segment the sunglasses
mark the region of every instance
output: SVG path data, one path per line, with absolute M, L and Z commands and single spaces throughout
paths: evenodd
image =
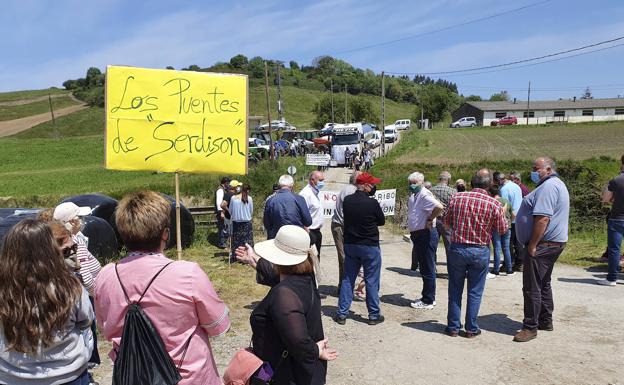
M 62 250 L 64 258 L 67 258 L 71 256 L 72 255 L 77 253 L 77 245 L 75 242 L 72 246 L 63 248 Z

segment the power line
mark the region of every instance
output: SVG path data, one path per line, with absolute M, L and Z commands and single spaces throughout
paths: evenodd
M 517 63 L 526 62 L 530 60 L 539 60 L 539 58 L 527 59 L 510 63 L 502 64 L 494 66 L 480 67 L 482 68 L 499 68 L 495 70 L 474 72 L 467 72 L 470 71 L 477 71 L 479 68 L 467 69 L 465 70 L 433 72 L 385 72 L 392 75 L 438 75 L 443 74 L 447 77 L 466 76 L 490 73 L 499 72 L 538 65 L 546 63 L 564 60 L 597 52 L 624 46 L 624 43 L 580 53 L 566 56 L 564 57 L 541 61 L 536 63 L 532 63 L 521 65 L 517 65 L 507 68 L 500 68 L 498 67 L 507 66 L 511 66 Z M 615 39 L 590 45 L 591 46 L 595 46 L 608 43 L 609 42 L 624 39 L 624 36 Z M 550 57 L 572 51 L 574 50 L 567 50 L 559 53 L 544 55 L 544 57 Z M 580 47 L 576 49 L 573 49 L 577 51 L 584 48 Z
M 369 45 L 346 50 L 339 51 L 332 53 L 335 55 L 354 52 L 396 43 L 402 41 L 413 39 L 449 30 L 470 24 L 483 21 L 526 9 L 544 4 L 554 0 L 543 0 L 520 7 L 487 16 L 448 26 L 438 29 L 390 40 Z
M 562 55 L 583 50 L 594 47 L 623 40 L 624 36 L 615 38 L 575 48 L 526 59 L 518 60 L 511 62 L 487 66 L 478 67 L 463 69 L 446 71 L 430 72 L 406 72 L 402 73 L 386 72 L 390 74 L 421 75 L 445 75 L 470 72 L 485 70 L 510 66 Z M 592 52 L 595 52 L 620 46 L 624 44 L 619 44 L 599 49 L 584 53 L 564 57 L 568 58 Z M 556 59 L 554 60 L 547 60 L 539 63 L 543 63 L 551 61 L 562 60 L 560 59 Z M 520 68 L 523 66 L 513 67 L 516 68 Z

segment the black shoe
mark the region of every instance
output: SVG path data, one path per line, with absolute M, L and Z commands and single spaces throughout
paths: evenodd
M 517 272 L 522 272 L 523 270 L 523 265 L 517 265 L 513 267 L 513 270 Z
M 368 324 L 372 326 L 373 326 L 381 323 L 385 321 L 385 317 L 382 315 L 380 315 L 379 318 L 374 319 L 370 319 L 369 317 Z
M 337 324 L 341 325 L 345 325 L 346 321 L 346 317 L 342 317 L 338 315 L 335 315 L 333 318 L 333 319 Z
M 465 333 L 465 337 L 471 339 L 469 338 L 474 338 L 480 335 L 481 334 L 481 330 L 480 329 L 475 332 L 466 331 Z
M 510 270 L 506 272 L 506 275 L 513 275 L 516 273 L 512 270 Z
M 554 330 L 552 322 L 550 322 L 550 323 L 538 325 L 538 330 L 548 331 L 552 331 Z

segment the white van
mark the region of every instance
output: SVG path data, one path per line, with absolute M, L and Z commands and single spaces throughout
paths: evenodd
M 409 119 L 403 119 L 401 120 L 397 120 L 394 124 L 395 128 L 398 130 L 406 130 L 411 128 L 411 120 Z
M 390 125 L 385 127 L 384 132 L 384 139 L 385 143 L 392 143 L 394 142 L 398 139 L 399 135 L 397 129 L 393 126 L 395 125 Z

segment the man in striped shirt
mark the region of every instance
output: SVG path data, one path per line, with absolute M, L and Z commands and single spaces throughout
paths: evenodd
M 495 199 L 489 195 L 487 191 L 491 184 L 491 173 L 481 170 L 472 179 L 471 183 L 473 188 L 470 192 L 457 193 L 451 200 L 444 218 L 444 223 L 446 227 L 451 229 L 451 244 L 447 263 L 448 267 L 449 280 L 448 297 L 447 334 L 454 337 L 458 335 L 460 329 L 461 303 L 465 277 L 467 278 L 467 304 L 465 328 L 467 338 L 475 337 L 481 333 L 477 323 L 477 318 L 488 271 L 490 254 L 489 247 L 492 231 L 496 230 L 500 234 L 506 234 L 508 227 L 501 204 Z

